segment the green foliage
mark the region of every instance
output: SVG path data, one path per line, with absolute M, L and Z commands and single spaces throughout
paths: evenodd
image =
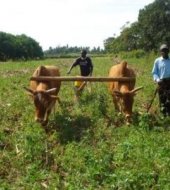
M 80 47 L 74 46 L 76 47 L 69 47 L 68 45 L 66 46 L 59 46 L 55 48 L 49 47 L 49 49 L 45 51 L 44 52 L 45 57 L 48 58 L 68 58 L 80 56 L 80 53 L 82 49 L 86 49 L 88 52 L 89 53 L 94 55 L 97 54 L 95 55 L 100 55 L 104 53 L 104 50 L 99 47 L 95 47 L 92 49 L 91 49 L 88 47 Z
M 146 6 L 142 9 L 139 11 L 138 20 L 138 21 L 131 24 L 130 25 L 128 21 L 122 28 L 121 34 L 119 36 L 115 37 L 110 37 L 106 39 L 104 44 L 106 52 L 110 52 L 117 53 L 123 51 L 129 51 L 139 49 L 143 49 L 147 52 L 148 51 L 157 51 L 159 48 L 160 44 L 167 43 L 169 46 L 170 36 L 169 28 L 170 16 L 170 1 L 168 0 L 155 0 L 154 2 Z
M 141 41 L 141 45 L 146 51 L 151 50 L 158 50 L 159 46 L 163 43 L 167 43 L 169 46 L 170 36 L 169 28 L 170 16 L 170 1 L 168 0 L 156 0 L 151 4 L 150 4 L 147 6 L 142 10 L 140 10 L 138 18 L 138 25 L 140 29 L 140 35 L 142 39 Z
M 23 59 L 25 60 L 30 59 L 41 58 L 43 57 L 43 53 L 42 49 L 37 42 L 33 39 L 24 35 L 20 35 L 14 36 L 14 35 L 2 32 L 0 32 L 0 61 L 5 61 L 10 59 L 14 60 L 19 59 Z
M 142 58 L 146 56 L 146 52 L 143 50 L 142 50 L 138 49 L 140 50 L 135 50 L 128 52 L 123 51 L 125 52 L 119 52 L 119 55 L 123 58 L 121 59 L 135 58 Z
M 61 105 L 56 104 L 56 112 L 50 115 L 50 120 L 45 130 L 39 124 L 34 122 L 34 105 L 22 87 L 29 85 L 29 79 L 35 68 L 41 65 L 57 65 L 63 77 L 72 63 L 73 59 L 53 59 L 22 62 L 7 62 L 4 64 L 0 64 L 0 105 L 1 109 L 0 114 L 0 189 L 40 189 L 97 190 L 124 189 L 128 190 L 149 189 L 169 189 L 170 161 L 169 118 L 163 118 L 159 112 L 158 98 L 156 98 L 149 113 L 146 113 L 146 105 L 149 103 L 155 88 L 150 74 L 154 58 L 154 54 L 139 58 L 132 56 L 125 58 L 135 70 L 137 74 L 137 82 L 136 86 L 145 86 L 135 97 L 133 121 L 130 126 L 126 126 L 124 116 L 116 113 L 115 112 L 111 97 L 107 90 L 107 84 L 103 83 L 91 83 L 92 93 L 88 91 L 90 84 L 84 89 L 79 103 L 74 103 L 74 98 L 73 83 L 63 82 L 59 94 L 61 101 Z M 111 57 L 93 58 L 94 68 L 94 76 L 107 76 L 109 68 L 113 65 Z M 78 75 L 79 69 L 74 69 L 71 75 Z

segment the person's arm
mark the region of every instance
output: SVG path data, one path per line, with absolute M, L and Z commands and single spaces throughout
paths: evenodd
M 73 67 L 74 67 L 74 62 L 69 69 L 67 73 L 68 74 L 70 74 Z
M 71 66 L 68 71 L 67 74 L 70 74 L 72 69 L 72 68 L 76 66 L 78 61 L 77 62 L 78 58 Z
M 93 65 L 91 65 L 91 69 L 90 76 L 92 76 L 93 70 Z
M 154 65 L 152 70 L 153 80 L 158 83 L 161 81 L 161 80 L 159 76 L 158 62 L 156 61 L 155 60 Z
M 88 75 L 92 76 L 93 70 L 93 64 L 91 59 L 89 57 L 90 69 L 90 74 Z

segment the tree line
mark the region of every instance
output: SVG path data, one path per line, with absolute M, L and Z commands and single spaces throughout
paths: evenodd
M 170 29 L 169 25 L 170 21 L 170 0 L 155 0 L 154 2 L 146 6 L 142 9 L 139 11 L 138 20 L 138 21 L 131 24 L 128 22 L 123 26 L 120 35 L 116 37 L 115 35 L 106 39 L 104 42 L 104 46 L 106 51 L 111 53 L 117 53 L 121 51 L 130 51 L 135 50 L 142 49 L 147 52 L 150 51 L 157 51 L 159 48 L 160 44 L 165 43 L 169 44 L 170 46 Z
M 104 52 L 104 50 L 99 47 L 93 47 L 91 50 L 90 47 L 81 47 L 73 46 L 75 47 L 70 47 L 67 45 L 65 46 L 58 46 L 54 48 L 50 47 L 48 50 L 44 51 L 44 56 L 47 57 L 56 57 L 69 56 L 67 57 L 73 56 L 79 54 L 80 54 L 80 53 L 82 49 L 86 49 L 88 53 L 93 54 L 103 54 Z
M 38 42 L 37 42 L 33 39 L 23 34 L 21 35 L 15 35 L 17 36 L 8 33 L 2 32 L 0 32 L 0 61 L 5 61 L 10 59 L 14 60 L 19 59 L 25 59 L 23 60 L 42 58 L 43 56 L 43 51 Z
M 14 36 L 14 35 L 3 32 L 0 32 L 0 61 L 4 61 L 10 59 L 14 60 L 17 59 L 24 59 L 24 60 L 41 58 L 45 56 L 46 57 L 51 57 L 70 56 L 79 53 L 82 49 L 86 49 L 89 53 L 94 54 L 113 53 L 117 53 L 125 51 L 141 50 L 141 48 L 144 52 L 153 51 L 157 51 L 161 43 L 167 43 L 170 47 L 170 32 L 169 28 L 170 18 L 170 0 L 155 0 L 154 2 L 146 6 L 139 11 L 138 21 L 132 23 L 126 22 L 124 26 L 121 28 L 121 32 L 119 36 L 114 35 L 104 40 L 104 50 L 99 47 L 91 49 L 88 47 L 69 47 L 68 45 L 60 47 L 60 46 L 54 47 L 56 48 L 49 47 L 49 49 L 43 52 L 43 51 L 38 42 L 31 38 L 23 34 Z

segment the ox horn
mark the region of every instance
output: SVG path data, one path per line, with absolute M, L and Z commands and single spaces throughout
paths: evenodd
M 51 88 L 51 89 L 44 91 L 48 94 L 56 92 L 57 88 Z
M 26 87 L 23 87 L 25 90 L 32 94 L 34 94 L 34 90 L 31 89 Z
M 135 93 L 140 90 L 143 89 L 143 86 L 139 87 L 138 87 L 130 91 L 130 93 Z

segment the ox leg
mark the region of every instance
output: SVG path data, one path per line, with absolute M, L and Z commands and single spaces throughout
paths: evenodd
M 88 92 L 91 93 L 92 91 L 92 86 L 91 82 L 88 82 L 87 85 Z
M 118 100 L 113 94 L 112 97 L 115 109 L 117 112 L 120 112 L 120 109 L 118 104 Z
M 48 124 L 48 120 L 49 116 L 52 111 L 53 108 L 54 110 L 54 106 L 53 106 L 47 110 L 45 114 L 43 122 L 41 122 L 42 126 L 46 126 Z M 54 105 L 55 105 L 55 104 L 54 103 Z
M 48 123 L 48 118 L 51 112 L 51 109 L 47 111 L 45 119 L 42 124 L 42 126 L 46 126 Z
M 48 122 L 48 120 L 41 122 L 41 124 L 44 128 L 47 124 Z
M 56 99 L 59 104 L 60 105 L 61 105 L 61 101 L 59 97 L 57 95 L 57 99 Z
M 130 115 L 127 115 L 125 116 L 126 120 L 126 125 L 128 125 L 128 126 L 132 123 L 132 119 Z

